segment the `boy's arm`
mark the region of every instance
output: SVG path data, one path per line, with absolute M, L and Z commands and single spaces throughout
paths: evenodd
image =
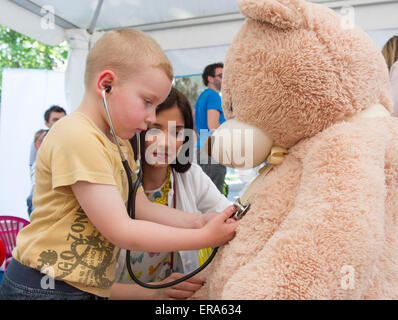
M 152 203 L 146 196 L 144 192 L 142 192 L 136 195 L 136 219 L 145 220 L 154 222 L 166 225 L 171 226 L 182 228 L 201 228 L 205 223 L 201 215 L 198 215 L 194 213 L 189 213 L 156 203 Z
M 138 251 L 156 251 L 160 252 L 199 249 L 204 247 L 219 246 L 229 241 L 234 235 L 237 223 L 227 218 L 232 214 L 232 210 L 225 210 L 223 214 L 219 214 L 202 228 L 198 229 L 186 229 L 167 226 L 152 222 L 140 220 L 133 220 L 129 217 L 121 196 L 116 186 L 112 185 L 93 184 L 83 181 L 79 181 L 71 186 L 73 192 L 82 208 L 92 223 L 105 238 L 118 247 Z M 166 206 L 159 206 L 158 216 L 165 213 Z M 137 202 L 137 209 L 141 206 Z M 136 213 L 140 213 L 139 209 Z

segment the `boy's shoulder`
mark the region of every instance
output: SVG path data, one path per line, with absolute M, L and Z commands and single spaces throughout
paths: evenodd
M 56 145 L 63 144 L 85 145 L 93 143 L 106 144 L 106 137 L 89 117 L 80 112 L 75 111 L 63 118 L 58 121 L 54 124 L 46 138 Z
M 56 122 L 53 126 L 52 128 L 59 130 L 59 128 L 65 129 L 71 126 L 76 126 L 76 130 L 77 129 L 83 126 L 83 128 L 87 125 L 89 125 L 91 121 L 87 116 L 80 112 L 74 111 Z
M 91 119 L 87 116 L 80 112 L 72 112 L 72 113 L 64 117 L 55 123 L 49 132 L 59 135 L 60 134 L 65 134 L 72 137 L 77 137 L 75 136 L 83 133 L 93 131 L 95 132 L 99 130 L 95 125 Z

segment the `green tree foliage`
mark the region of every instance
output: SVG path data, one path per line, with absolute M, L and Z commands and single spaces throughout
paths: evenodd
M 204 84 L 203 86 L 201 75 L 197 76 L 185 77 L 180 78 L 176 78 L 174 83 L 174 87 L 184 94 L 187 98 L 190 103 L 192 108 L 194 108 L 196 101 L 200 94 L 205 88 Z
M 0 25 L 0 102 L 1 100 L 2 76 L 2 68 L 15 68 L 38 69 L 60 70 L 64 70 L 65 68 L 69 47 L 66 41 L 57 46 L 49 46 L 28 37 L 6 27 Z

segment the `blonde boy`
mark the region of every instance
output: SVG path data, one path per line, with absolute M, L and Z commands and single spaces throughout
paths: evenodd
M 222 214 L 210 213 L 202 215 L 190 214 L 150 202 L 142 192 L 136 195 L 136 220 L 129 219 L 125 205 L 128 195 L 127 180 L 117 148 L 113 141 L 101 97 L 102 90 L 109 86 L 111 90 L 107 97 L 111 118 L 123 152 L 134 170 L 133 153 L 128 140 L 138 131 L 145 130 L 148 123 L 155 121 L 155 108 L 169 95 L 173 74 L 171 64 L 156 42 L 140 31 L 124 29 L 107 32 L 94 46 L 88 55 L 85 77 L 86 92 L 81 105 L 72 113 L 55 124 L 39 150 L 36 167 L 36 192 L 33 200 L 35 209 L 31 216 L 31 224 L 19 233 L 13 261 L 5 274 L 0 291 L 0 298 L 41 299 L 95 299 L 108 297 L 114 278 L 114 274 L 119 248 L 141 251 L 168 251 L 185 250 L 222 245 L 233 238 L 237 223 L 228 219 L 232 211 L 229 207 Z M 58 279 L 51 282 L 51 278 L 46 282 L 40 270 Z

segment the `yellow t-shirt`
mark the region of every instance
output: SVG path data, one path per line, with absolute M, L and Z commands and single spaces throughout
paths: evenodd
M 47 135 L 38 153 L 36 163 L 36 182 L 33 202 L 34 210 L 31 216 L 31 223 L 18 233 L 17 240 L 17 245 L 13 252 L 13 257 L 21 263 L 32 268 L 40 270 L 44 267 L 47 271 L 51 270 L 53 276 L 58 280 L 62 280 L 79 289 L 99 296 L 108 297 L 110 293 L 110 288 L 114 280 L 115 269 L 119 253 L 119 249 L 102 236 L 85 214 L 69 187 L 78 181 L 85 181 L 98 184 L 117 185 L 125 204 L 128 198 L 128 182 L 117 147 L 99 129 L 90 118 L 79 112 L 74 112 L 56 123 Z M 127 159 L 132 170 L 136 169 L 132 148 L 127 140 L 119 140 L 122 147 L 122 151 Z

